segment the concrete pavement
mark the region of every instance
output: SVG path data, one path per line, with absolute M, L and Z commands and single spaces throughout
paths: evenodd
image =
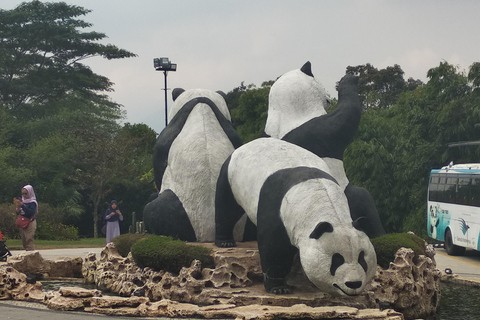
M 95 253 L 98 259 L 103 248 L 68 248 L 66 249 L 47 249 L 37 250 L 45 260 L 54 260 L 58 258 L 65 257 L 79 257 L 83 258 L 90 253 Z M 13 256 L 21 254 L 27 251 L 21 250 L 10 250 Z

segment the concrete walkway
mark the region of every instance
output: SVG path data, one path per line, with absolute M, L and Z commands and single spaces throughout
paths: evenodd
M 90 253 L 95 253 L 98 259 L 103 248 L 69 248 L 67 249 L 47 249 L 37 250 L 45 260 L 54 260 L 58 258 L 65 257 L 79 257 L 83 258 Z M 27 251 L 21 250 L 11 250 L 12 255 L 15 256 Z

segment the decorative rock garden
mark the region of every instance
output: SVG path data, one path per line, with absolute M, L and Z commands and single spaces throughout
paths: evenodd
M 266 293 L 261 281 L 262 276 L 256 242 L 239 243 L 237 248 L 217 248 L 212 244 L 200 244 L 211 248 L 216 268 L 202 268 L 198 260 L 193 261 L 190 267 L 182 269 L 178 275 L 163 271 L 155 271 L 149 268 L 139 269 L 130 254 L 124 258 L 118 254 L 113 243 L 106 246 L 98 260 L 95 254 L 89 254 L 82 260 L 78 258 L 51 261 L 43 259 L 39 252 L 26 253 L 0 264 L 0 299 L 20 300 L 41 303 L 54 310 L 82 310 L 88 312 L 112 315 L 223 318 L 254 319 L 271 319 L 275 317 L 294 319 L 301 318 L 324 319 L 416 319 L 435 312 L 439 299 L 440 272 L 436 269 L 432 250 L 427 250 L 429 256 L 420 256 L 416 258 L 412 250 L 403 248 L 398 251 L 394 261 L 387 270 L 378 267 L 375 279 L 361 296 L 350 298 L 338 297 L 315 291 L 298 268 L 289 281 L 295 283 L 294 293 L 289 295 L 277 295 Z M 98 289 L 91 290 L 74 287 L 63 287 L 56 291 L 42 291 L 42 279 L 76 277 L 81 273 L 86 283 L 95 284 Z

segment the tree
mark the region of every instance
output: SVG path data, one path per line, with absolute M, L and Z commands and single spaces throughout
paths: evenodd
M 246 88 L 243 86 L 235 89 L 227 94 L 227 100 L 237 105 L 231 109 L 232 123 L 243 141 L 245 143 L 261 136 L 265 126 L 267 116 L 268 104 L 268 97 L 273 81 L 267 81 L 262 83 L 261 87 L 257 88 L 253 85 L 251 85 Z M 236 95 L 238 103 L 229 99 L 232 95 Z
M 442 61 L 438 67 L 430 69 L 427 74 L 429 81 L 425 84 L 401 93 L 394 104 L 387 109 L 369 109 L 363 114 L 356 139 L 345 152 L 345 165 L 348 177 L 354 184 L 366 187 L 372 194 L 377 203 L 380 215 L 387 232 L 413 231 L 419 235 L 426 235 L 426 190 L 429 171 L 447 164 L 452 160 L 457 163 L 477 162 L 480 157 L 480 147 L 447 148 L 449 143 L 459 141 L 478 140 L 478 132 L 474 125 L 480 122 L 480 98 L 476 91 L 474 80 L 469 78 L 452 65 Z M 476 73 L 471 69 L 469 75 Z
M 0 10 L 0 106 L 17 114 L 30 113 L 32 108 L 37 107 L 48 101 L 61 99 L 74 92 L 90 99 L 96 99 L 112 107 L 119 107 L 114 103 L 110 102 L 103 92 L 111 90 L 112 83 L 105 77 L 96 74 L 87 66 L 80 62 L 90 57 L 99 56 L 112 59 L 131 57 L 136 55 L 110 44 L 104 45 L 96 42 L 105 38 L 105 34 L 92 31 L 82 33 L 79 29 L 90 28 L 91 24 L 77 18 L 84 15 L 91 11 L 78 6 L 69 5 L 63 2 L 45 3 L 38 0 L 29 2 L 25 2 L 12 10 Z
M 389 66 L 387 68 L 379 70 L 368 63 L 364 65 L 352 66 L 348 66 L 345 73 L 359 76 L 359 92 L 362 102 L 364 110 L 389 108 L 395 103 L 401 93 L 407 90 L 414 90 L 417 86 L 421 84 L 421 81 L 410 78 L 405 83 L 404 76 L 404 72 L 399 65 Z
M 103 152 L 108 151 L 112 143 L 116 146 L 119 127 L 117 121 L 123 117 L 121 106 L 109 99 L 106 93 L 112 90 L 112 84 L 108 78 L 94 73 L 90 68 L 81 62 L 92 57 L 111 59 L 134 57 L 133 53 L 110 44 L 99 44 L 107 35 L 93 31 L 82 31 L 92 26 L 79 18 L 91 12 L 84 8 L 60 2 L 51 3 L 35 0 L 20 5 L 12 10 L 0 10 L 0 170 L 1 200 L 11 202 L 11 189 L 19 190 L 26 181 L 34 185 L 42 203 L 48 202 L 72 221 L 76 219 L 85 211 L 86 199 L 93 199 L 97 206 L 104 199 L 97 196 L 103 192 L 104 178 L 110 170 L 101 160 L 105 159 Z M 113 161 L 113 165 L 122 166 L 122 161 L 130 163 L 134 159 L 126 154 L 126 158 Z M 148 170 L 148 161 L 144 161 L 141 170 Z M 122 176 L 124 170 L 117 170 L 115 177 Z M 87 186 L 88 178 L 92 183 Z M 119 146 L 128 147 L 128 143 Z

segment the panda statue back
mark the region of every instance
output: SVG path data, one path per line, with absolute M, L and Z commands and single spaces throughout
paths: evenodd
M 322 291 L 334 294 L 351 296 L 358 295 L 372 279 L 376 270 L 376 254 L 368 237 L 350 217 L 348 202 L 342 188 L 330 173 L 330 169 L 324 160 L 309 151 L 288 142 L 271 138 L 261 138 L 248 143 L 234 151 L 223 166 L 217 183 L 216 204 L 216 245 L 222 247 L 235 246 L 232 231 L 237 220 L 245 211 L 251 221 L 257 225 L 257 237 L 265 287 L 268 292 L 281 294 L 290 292 L 285 280 L 291 270 L 295 254 L 299 253 L 301 266 L 309 280 Z
M 219 92 L 201 89 L 186 90 L 176 88 L 173 92 L 174 104 L 169 115 L 169 123 L 157 139 L 154 149 L 153 159 L 155 181 L 159 192 L 158 197 L 146 205 L 144 212 L 144 220 L 148 231 L 154 234 L 168 235 L 183 240 L 205 242 L 214 241 L 214 203 L 216 183 L 221 166 L 234 149 L 242 144 L 240 138 L 231 125 L 229 111 L 224 98 Z

